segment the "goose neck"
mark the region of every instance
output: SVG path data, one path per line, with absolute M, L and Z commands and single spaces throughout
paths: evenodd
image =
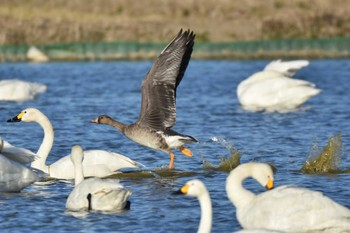
M 126 127 L 127 126 L 123 123 L 116 120 L 112 119 L 109 124 L 114 127 L 118 129 L 119 131 L 124 132 L 124 131 Z

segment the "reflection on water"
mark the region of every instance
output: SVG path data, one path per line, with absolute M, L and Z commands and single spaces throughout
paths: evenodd
M 328 144 L 324 147 L 322 151 L 320 151 L 319 147 L 315 139 L 310 148 L 309 155 L 304 165 L 300 171 L 303 173 L 311 174 L 315 173 L 320 174 L 331 174 L 344 172 L 340 169 L 340 165 L 343 145 L 342 140 L 340 134 L 336 134 L 328 140 Z

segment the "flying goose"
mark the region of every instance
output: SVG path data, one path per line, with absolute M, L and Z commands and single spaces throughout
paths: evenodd
M 171 149 L 179 148 L 182 153 L 188 156 L 192 156 L 192 152 L 182 145 L 193 142 L 199 142 L 194 137 L 178 133 L 171 129 L 176 123 L 176 90 L 182 79 L 189 62 L 193 49 L 195 34 L 191 30 L 184 31 L 180 30 L 178 34 L 165 48 L 158 57 L 150 70 L 147 74 L 142 83 L 142 98 L 140 115 L 138 119 L 135 123 L 128 125 L 115 120 L 106 115 L 102 115 L 90 122 L 94 123 L 110 125 L 115 127 L 130 139 L 144 146 L 169 153 L 170 159 L 169 168 L 174 168 L 174 154 Z

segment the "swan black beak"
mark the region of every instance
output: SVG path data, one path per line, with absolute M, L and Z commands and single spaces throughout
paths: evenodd
M 18 118 L 18 116 L 16 116 L 8 120 L 6 121 L 8 122 L 21 122 L 21 120 L 22 119 Z
M 182 191 L 181 190 L 181 189 L 178 190 L 173 192 L 172 195 L 183 195 Z
M 173 195 L 180 195 L 178 194 L 186 195 L 188 191 L 189 187 L 188 185 L 184 185 L 183 187 L 178 190 L 174 192 L 173 191 Z
M 90 192 L 87 196 L 88 204 L 88 210 L 91 211 L 92 209 L 91 200 L 92 196 Z

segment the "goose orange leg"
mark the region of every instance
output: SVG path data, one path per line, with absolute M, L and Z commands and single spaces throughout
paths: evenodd
M 173 169 L 174 167 L 174 159 L 175 157 L 173 153 L 171 152 L 169 153 L 170 157 L 170 162 L 168 167 L 169 169 Z
M 189 157 L 193 156 L 192 155 L 192 154 L 191 150 L 188 149 L 182 146 L 180 146 L 180 151 L 185 155 Z

